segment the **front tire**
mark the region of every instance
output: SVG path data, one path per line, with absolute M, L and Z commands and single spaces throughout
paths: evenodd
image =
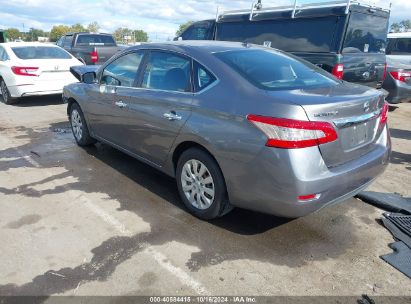
M 178 190 L 181 198 L 188 210 L 194 215 L 202 219 L 207 220 L 213 219 L 221 216 L 229 212 L 232 208 L 228 201 L 227 191 L 223 175 L 216 161 L 206 152 L 197 148 L 191 148 L 182 153 L 178 161 L 176 175 Z
M 14 104 L 18 102 L 18 99 L 16 98 L 11 97 L 10 93 L 6 84 L 4 80 L 2 78 L 0 81 L 0 89 L 2 96 L 3 102 L 8 105 Z
M 69 114 L 71 128 L 75 139 L 78 145 L 81 146 L 86 146 L 94 144 L 97 141 L 91 137 L 82 111 L 77 103 L 73 103 L 70 108 Z

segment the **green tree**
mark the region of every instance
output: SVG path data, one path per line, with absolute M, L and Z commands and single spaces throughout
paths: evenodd
M 395 33 L 400 32 L 401 28 L 402 27 L 398 24 L 400 23 L 393 23 L 390 28 L 390 32 L 391 32 Z
M 128 28 L 126 28 L 120 27 L 115 30 L 113 34 L 114 37 L 117 42 L 124 42 L 124 36 L 132 36 L 132 30 Z
M 176 37 L 180 37 L 183 32 L 192 24 L 193 24 L 193 21 L 189 21 L 185 23 L 180 25 L 178 30 L 176 32 Z
M 30 28 L 28 32 L 26 34 L 26 40 L 29 41 L 38 41 L 38 37 L 46 37 L 48 36 L 47 33 L 40 29 Z
M 62 36 L 71 31 L 71 29 L 69 26 L 63 25 L 54 25 L 50 32 L 50 41 L 54 42 L 56 41 Z
M 16 28 L 9 28 L 5 30 L 6 36 L 10 41 L 15 41 L 13 40 L 18 39 L 22 37 L 22 33 Z
M 70 27 L 70 31 L 73 32 L 87 32 L 87 30 L 82 24 L 78 23 L 75 24 Z
M 94 21 L 95 22 L 90 22 L 92 23 L 88 24 L 87 29 L 89 32 L 98 32 L 100 28 L 100 24 L 99 26 L 98 22 Z
M 390 28 L 390 32 L 395 32 L 393 33 L 400 32 L 406 32 L 411 30 L 411 20 L 402 20 L 401 22 L 397 23 L 393 23 Z
M 148 40 L 148 33 L 143 30 L 134 30 L 132 39 L 136 40 L 134 41 L 137 42 L 147 42 Z

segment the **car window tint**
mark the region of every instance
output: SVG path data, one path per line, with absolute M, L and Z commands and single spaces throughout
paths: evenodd
M 195 91 L 197 92 L 207 87 L 211 84 L 216 80 L 215 76 L 204 67 L 198 63 L 196 61 L 195 66 L 195 71 L 194 75 L 195 75 L 194 81 Z
M 328 16 L 330 17 L 312 18 L 300 18 L 288 20 L 274 20 L 230 22 L 217 23 L 217 40 L 228 41 L 248 42 L 263 45 L 266 41 L 271 43 L 271 47 L 290 52 L 296 52 L 300 51 L 309 52 L 326 52 L 335 51 L 337 47 L 336 42 L 337 23 L 342 21 L 336 16 Z
M 142 85 L 143 88 L 174 91 L 185 92 L 190 91 L 190 60 L 184 57 L 175 54 L 163 52 L 157 52 L 155 51 L 151 53 L 144 74 Z
M 70 48 L 72 44 L 73 36 L 71 35 L 67 35 L 69 36 L 65 36 L 63 42 L 63 47 L 68 48 Z
M 182 36 L 181 36 L 183 40 L 206 40 L 211 39 L 212 29 L 213 22 L 207 21 L 202 21 L 204 22 L 199 22 L 195 23 L 189 27 L 186 31 L 183 32 Z
M 374 15 L 358 13 L 352 13 L 350 17 L 343 49 L 343 53 L 385 53 L 386 49 L 386 42 L 388 23 L 388 19 Z
M 26 60 L 33 59 L 70 59 L 72 58 L 70 54 L 64 50 L 58 47 L 54 46 L 50 47 L 51 46 L 26 46 L 24 47 L 13 47 L 11 48 L 14 53 L 18 58 Z
M 142 52 L 133 52 L 125 55 L 117 59 L 108 65 L 104 70 L 101 79 L 100 83 L 102 84 L 118 86 L 133 87 L 137 74 L 140 64 L 144 55 Z
M 232 51 L 217 53 L 214 55 L 216 56 L 235 70 L 251 83 L 260 88 L 266 90 L 286 90 L 299 89 L 311 87 L 320 87 L 336 85 L 338 81 L 318 67 L 307 62 L 302 61 L 296 57 L 291 55 L 287 55 L 281 52 L 272 50 L 262 50 L 254 50 Z
M 79 35 L 76 42 L 77 45 L 115 45 L 115 42 L 112 36 L 108 35 L 100 35 L 86 34 L 84 35 Z
M 398 55 L 410 55 L 411 53 L 411 38 L 388 38 L 387 54 Z
M 5 51 L 1 46 L 0 49 L 0 61 L 5 61 Z

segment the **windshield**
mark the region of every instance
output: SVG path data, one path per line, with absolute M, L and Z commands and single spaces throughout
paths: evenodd
M 18 58 L 26 60 L 31 59 L 72 59 L 71 55 L 62 49 L 58 47 L 36 46 L 26 46 L 22 47 L 13 47 L 11 48 L 14 53 Z
M 344 44 L 343 53 L 385 53 L 387 32 L 388 30 L 388 18 L 373 15 L 358 13 L 352 13 L 350 17 L 349 24 Z
M 84 35 L 79 35 L 76 42 L 77 45 L 109 45 L 114 46 L 115 42 L 112 36 L 108 35 L 99 35 L 88 34 Z
M 286 90 L 325 86 L 336 85 L 338 81 L 321 69 L 309 63 L 278 51 L 260 49 L 262 50 L 252 50 L 230 51 L 218 53 L 214 55 L 230 66 L 238 72 L 245 78 L 256 86 L 266 90 Z
M 394 55 L 411 55 L 411 38 L 388 38 L 387 54 Z

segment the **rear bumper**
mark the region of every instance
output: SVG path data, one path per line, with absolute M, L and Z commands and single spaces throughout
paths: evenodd
M 30 96 L 48 95 L 55 94 L 61 94 L 63 91 L 63 87 L 68 84 L 73 82 L 71 79 L 67 81 L 55 82 L 35 83 L 31 83 L 20 85 L 9 86 L 8 88 L 11 96 L 16 98 Z
M 388 97 L 385 99 L 390 103 L 394 104 L 411 101 L 411 85 L 406 83 L 395 80 L 390 76 L 386 76 L 388 77 L 384 83 L 384 89 L 386 89 L 389 93 Z
M 293 150 L 264 148 L 258 156 L 254 159 L 252 164 L 237 164 L 237 172 L 231 172 L 226 176 L 227 186 L 231 203 L 236 206 L 285 217 L 301 217 L 321 209 L 326 206 L 340 202 L 354 196 L 365 188 L 377 177 L 382 173 L 388 164 L 391 149 L 391 145 L 388 131 L 386 126 L 374 150 L 354 160 L 334 168 L 328 168 L 325 164 L 317 147 Z M 319 194 L 319 198 L 309 201 L 298 201 L 298 195 Z

